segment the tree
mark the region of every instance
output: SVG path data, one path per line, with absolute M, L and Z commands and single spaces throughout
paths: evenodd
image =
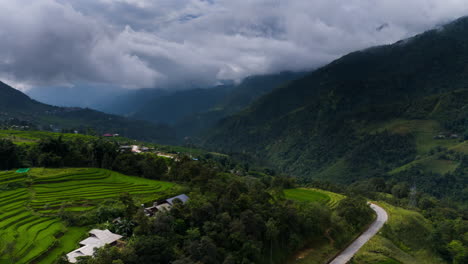
M 340 201 L 336 209 L 338 215 L 344 218 L 346 222 L 352 226 L 355 231 L 357 231 L 372 220 L 373 211 L 372 211 L 364 198 L 356 197 L 348 197 Z
M 276 240 L 279 233 L 279 232 L 276 221 L 274 219 L 270 218 L 266 224 L 266 236 L 269 241 L 270 241 L 270 264 L 273 264 L 273 241 Z
M 138 208 L 135 204 L 132 197 L 129 193 L 122 193 L 119 198 L 120 202 L 123 204 L 125 209 L 124 208 L 125 217 L 129 219 L 131 219 L 136 212 L 137 212 Z
M 0 169 L 3 170 L 8 170 L 20 166 L 19 151 L 17 147 L 13 142 L 9 140 L 1 139 L 0 142 Z
M 464 246 L 462 242 L 457 240 L 454 240 L 449 243 L 447 247 L 452 256 L 453 264 L 459 264 L 468 263 L 468 247 Z

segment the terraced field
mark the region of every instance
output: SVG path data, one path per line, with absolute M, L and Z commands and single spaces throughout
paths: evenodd
M 284 190 L 285 197 L 288 199 L 293 200 L 304 202 L 317 202 L 325 204 L 331 208 L 335 208 L 340 200 L 344 199 L 344 196 L 336 193 L 331 192 L 313 188 L 298 188 L 296 189 L 290 189 Z
M 43 169 L 32 169 L 28 174 L 21 174 L 12 172 L 0 173 L 0 264 L 25 263 L 37 263 L 44 264 L 53 263 L 62 253 L 70 251 L 76 247 L 76 242 L 84 236 L 89 228 L 66 226 L 56 214 L 61 210 L 73 211 L 79 213 L 91 209 L 104 200 L 118 197 L 121 193 L 128 192 L 141 202 L 145 202 L 160 198 L 165 192 L 176 186 L 172 183 L 162 182 L 127 176 L 107 170 L 97 169 L 67 169 L 63 170 Z

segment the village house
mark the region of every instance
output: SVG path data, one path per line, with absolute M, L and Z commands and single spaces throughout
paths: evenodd
M 100 248 L 108 244 L 112 245 L 116 244 L 117 241 L 122 238 L 122 236 L 111 232 L 108 230 L 102 230 L 94 229 L 89 232 L 90 236 L 84 240 L 80 242 L 81 248 L 75 250 L 67 254 L 68 261 L 71 263 L 76 263 L 78 257 L 88 256 L 92 256 L 96 248 Z
M 119 148 L 120 152 L 126 153 L 130 153 L 132 150 L 132 146 L 123 145 L 125 146 L 120 146 Z
M 163 212 L 171 210 L 171 209 L 175 202 L 176 201 L 178 200 L 185 204 L 189 199 L 188 195 L 182 194 L 168 199 L 161 202 L 155 202 L 154 201 L 153 206 L 145 208 L 144 210 L 146 215 L 149 216 L 153 216 L 158 212 Z

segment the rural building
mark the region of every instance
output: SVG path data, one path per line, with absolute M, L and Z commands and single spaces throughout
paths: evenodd
M 92 256 L 95 248 L 100 248 L 108 244 L 113 244 L 123 237 L 122 236 L 111 232 L 108 230 L 102 230 L 94 229 L 89 232 L 89 237 L 79 243 L 84 247 L 75 250 L 67 254 L 68 261 L 72 263 L 76 263 L 78 257 L 88 256 Z
M 130 153 L 132 150 L 132 146 L 120 146 L 119 148 L 120 152 L 126 152 Z
M 141 151 L 139 146 L 135 145 L 133 145 L 132 148 L 132 150 L 130 150 L 134 153 L 140 153 L 143 151 Z
M 159 212 L 169 211 L 174 204 L 175 200 L 179 200 L 183 203 L 186 203 L 189 199 L 188 195 L 182 194 L 168 199 L 161 202 L 155 202 L 154 201 L 153 206 L 145 208 L 144 210 L 146 215 L 148 216 L 152 216 Z
M 166 202 L 169 203 L 172 207 L 173 205 L 175 201 L 175 200 L 179 200 L 183 203 L 186 203 L 189 199 L 189 197 L 187 195 L 183 194 L 167 199 Z

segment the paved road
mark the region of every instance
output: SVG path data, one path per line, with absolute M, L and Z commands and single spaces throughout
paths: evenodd
M 353 256 L 358 252 L 360 248 L 374 236 L 383 226 L 388 219 L 388 215 L 384 209 L 376 205 L 371 203 L 370 206 L 377 214 L 377 218 L 371 226 L 347 248 L 339 255 L 333 260 L 328 263 L 333 264 L 344 264 L 348 263 Z

